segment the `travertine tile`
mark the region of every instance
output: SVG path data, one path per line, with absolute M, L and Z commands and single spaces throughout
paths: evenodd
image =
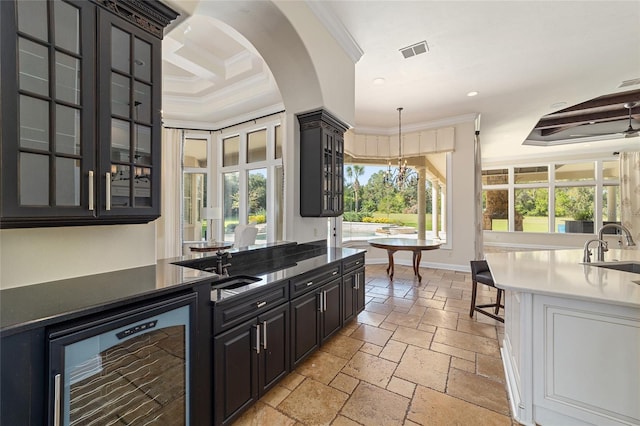
M 472 425 L 495 426 L 507 426 L 511 425 L 511 419 L 487 409 L 421 386 L 418 386 L 416 390 L 406 418 L 421 425 Z
M 402 313 L 395 311 L 391 313 L 386 317 L 386 322 L 393 323 L 406 327 L 412 328 L 416 328 L 420 322 L 421 316 L 417 315 L 411 315 Z
M 412 397 L 416 386 L 415 384 L 396 377 L 392 377 L 387 386 L 387 390 L 397 393 L 408 398 Z
M 412 300 L 408 300 L 400 297 L 391 297 L 384 303 L 391 305 L 395 307 L 399 307 L 409 309 L 413 306 L 414 302 Z
M 343 373 L 355 378 L 362 380 L 383 388 L 387 385 L 396 368 L 397 364 L 393 362 L 368 354 L 359 351 L 348 363 L 342 370 Z
M 349 359 L 358 351 L 363 344 L 361 340 L 352 338 L 344 335 L 337 335 L 324 344 L 321 349 L 323 351 L 342 358 Z
M 386 314 L 384 315 L 391 313 L 393 310 L 393 306 L 388 305 L 383 303 L 380 303 L 373 301 L 372 302 L 367 304 L 365 308 L 366 311 L 368 311 L 380 314 Z
M 453 357 L 451 359 L 451 368 L 454 368 L 472 373 L 475 373 L 476 368 L 475 363 L 475 362 L 459 358 Z
M 335 420 L 330 424 L 333 426 L 359 426 L 360 424 L 348 418 L 341 415 L 338 415 Z
M 304 382 L 295 389 L 277 408 L 288 416 L 297 420 L 307 425 L 313 425 L 328 424 L 333 420 L 348 398 L 347 394 L 338 390 L 311 379 L 307 378 Z M 274 423 L 263 423 L 266 424 L 276 424 Z
M 423 331 L 411 328 L 399 326 L 397 330 L 393 333 L 393 339 L 402 342 L 412 345 L 422 347 L 428 349 L 431 343 L 434 334 Z
M 452 369 L 449 374 L 447 389 L 447 394 L 451 395 L 472 403 L 509 416 L 509 406 L 505 386 L 504 384 L 484 377 L 459 370 Z
M 435 389 L 444 392 L 445 390 L 450 360 L 449 356 L 414 346 L 408 346 L 393 376 L 395 376 L 411 382 Z
M 492 357 L 478 354 L 477 360 L 478 366 L 478 374 L 484 376 L 502 383 L 505 383 L 505 379 L 504 368 L 503 363 L 501 358 Z
M 252 426 L 273 425 L 292 426 L 296 424 L 295 420 L 288 417 L 279 411 L 260 401 L 258 401 L 237 419 L 234 423 L 235 426 Z
M 388 341 L 386 346 L 383 349 L 379 355 L 382 358 L 395 362 L 399 362 L 407 346 L 407 344 L 392 339 Z
M 306 377 L 311 378 L 324 384 L 329 384 L 336 376 L 348 361 L 344 359 L 323 351 L 317 351 L 296 368 L 296 372 Z
M 499 346 L 496 340 L 448 329 L 443 328 L 439 328 L 436 332 L 433 339 L 434 342 L 440 343 L 492 356 L 499 356 Z
M 497 339 L 496 332 L 496 327 L 492 325 L 487 324 L 478 322 L 471 319 L 470 317 L 461 315 L 458 321 L 457 330 L 463 332 L 493 339 Z
M 429 308 L 423 316 L 421 322 L 422 323 L 433 325 L 439 327 L 443 327 L 455 330 L 458 324 L 458 313 L 445 311 L 440 309 Z
M 351 394 L 360 381 L 350 376 L 348 376 L 342 373 L 339 373 L 330 384 L 331 386 L 348 394 Z
M 364 324 L 363 324 L 349 336 L 353 338 L 362 340 L 366 342 L 375 344 L 379 346 L 384 346 L 389 338 L 391 337 L 392 333 L 391 331 L 380 329 L 379 328 Z
M 434 334 L 437 328 L 436 326 L 428 324 L 422 323 L 420 323 L 417 328 L 419 330 L 431 333 L 432 334 Z
M 261 401 L 273 407 L 277 407 L 277 405 L 281 403 L 292 391 L 280 385 L 276 385 L 263 396 L 260 400 Z
M 360 349 L 360 351 L 369 354 L 376 356 L 378 356 L 384 347 L 380 346 L 370 343 L 365 343 Z
M 298 385 L 304 381 L 305 377 L 299 374 L 294 371 L 292 371 L 279 382 L 279 385 L 284 387 L 290 390 L 294 390 Z
M 427 307 L 415 304 L 414 304 L 407 314 L 412 315 L 422 316 L 426 312 L 426 308 Z
M 384 321 L 378 327 L 383 329 L 391 331 L 395 331 L 398 327 L 398 324 L 394 324 Z
M 358 320 L 351 320 L 351 321 L 344 325 L 344 326 L 339 332 L 339 334 L 348 336 L 352 334 L 352 332 L 356 330 L 361 325 L 356 321 Z
M 385 425 L 394 426 L 402 424 L 410 400 L 407 398 L 364 382 L 361 382 L 343 408 L 341 414 L 364 425 Z
M 386 316 L 385 314 L 380 314 L 372 312 L 366 310 L 357 315 L 357 319 L 359 323 L 367 324 L 376 327 L 385 320 Z
M 475 362 L 476 358 L 476 353 L 472 351 L 467 350 L 458 348 L 440 343 L 432 342 L 430 348 L 431 350 L 467 360 L 468 361 Z

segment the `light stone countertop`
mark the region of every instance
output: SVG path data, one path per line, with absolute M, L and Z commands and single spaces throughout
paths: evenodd
M 640 308 L 640 274 L 609 269 L 582 263 L 583 249 L 569 249 L 565 250 L 531 251 L 485 254 L 497 287 L 513 291 L 571 298 Z M 637 246 L 627 249 L 611 249 L 605 253 L 605 262 L 611 262 L 615 259 L 621 262 L 640 262 L 640 251 Z

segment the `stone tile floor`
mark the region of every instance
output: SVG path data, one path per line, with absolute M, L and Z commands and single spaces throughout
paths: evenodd
M 421 267 L 422 283 L 418 283 L 410 266 L 396 265 L 394 280 L 390 282 L 385 271 L 387 265 L 367 265 L 366 270 L 366 306 L 364 311 L 263 397 L 237 420 L 234 425 L 508 425 L 518 425 L 511 418 L 499 346 L 503 333 L 503 324 L 481 314 L 469 317 L 471 290 L 471 274 Z M 477 304 L 495 302 L 495 290 L 479 285 Z

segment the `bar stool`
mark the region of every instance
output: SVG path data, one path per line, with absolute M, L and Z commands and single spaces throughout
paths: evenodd
M 470 312 L 470 317 L 473 317 L 474 311 L 484 314 L 496 320 L 504 323 L 504 319 L 498 316 L 500 307 L 504 309 L 504 305 L 501 305 L 503 290 L 496 287 L 491 273 L 489 269 L 488 264 L 485 260 L 470 261 L 472 277 L 472 294 Z M 477 287 L 478 283 L 480 283 L 497 289 L 497 296 L 495 304 L 488 304 L 476 305 Z M 494 308 L 492 313 L 480 308 Z

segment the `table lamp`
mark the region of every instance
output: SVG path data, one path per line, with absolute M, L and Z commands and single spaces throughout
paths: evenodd
M 215 242 L 215 238 L 212 238 L 214 234 L 214 229 L 212 225 L 212 220 L 218 220 L 222 219 L 222 208 L 218 207 L 212 207 L 206 208 L 206 207 L 201 209 L 201 218 L 208 221 L 207 224 L 207 242 Z

